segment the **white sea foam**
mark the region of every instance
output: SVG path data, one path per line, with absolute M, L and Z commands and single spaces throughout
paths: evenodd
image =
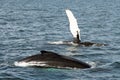
M 87 63 L 92 67 L 90 68 L 95 68 L 97 66 L 96 62 L 85 62 Z
M 69 45 L 78 46 L 78 44 L 74 43 L 71 41 L 55 41 L 53 42 L 47 42 L 50 44 L 63 45 Z
M 63 41 L 55 41 L 53 42 L 47 42 L 50 44 L 63 44 Z

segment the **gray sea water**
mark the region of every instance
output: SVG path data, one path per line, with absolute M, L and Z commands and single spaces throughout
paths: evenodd
M 120 80 L 120 0 L 0 0 L 0 80 Z M 24 67 L 26 68 L 18 67 L 14 66 L 14 62 L 25 57 L 36 54 L 40 52 L 40 50 L 47 50 L 59 53 L 60 54 L 72 57 L 79 60 L 90 63 L 95 63 L 92 65 L 97 65 L 93 68 L 87 69 L 73 69 L 67 70 L 69 69 L 38 68 L 34 68 Z M 99 47 L 95 46 L 89 47 L 80 47 L 64 45 L 54 45 L 48 44 L 48 42 L 57 41 L 59 41 L 72 40 L 72 36 L 69 30 L 69 23 L 67 17 L 65 13 L 65 9 L 70 9 L 74 14 L 78 21 L 79 28 L 81 29 L 81 38 L 83 42 L 85 41 L 103 43 L 108 44 L 108 46 L 103 46 Z

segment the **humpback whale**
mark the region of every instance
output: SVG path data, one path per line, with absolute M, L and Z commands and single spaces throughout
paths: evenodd
M 72 33 L 73 37 L 73 41 L 65 41 L 51 42 L 52 43 L 48 42 L 51 44 L 66 44 L 70 45 L 70 44 L 74 45 L 87 46 L 93 46 L 91 45 L 100 46 L 105 46 L 106 44 L 97 43 L 89 42 L 82 42 L 81 39 L 80 34 L 80 30 L 78 26 L 77 20 L 74 16 L 72 12 L 68 9 L 65 10 L 65 11 L 67 15 L 69 22 L 70 32 Z
M 24 58 L 21 60 L 15 62 L 14 64 L 15 66 L 26 67 L 33 67 L 48 68 L 80 68 L 81 69 L 90 68 L 92 67 L 88 64 L 79 60 L 66 56 L 61 55 L 53 52 L 49 51 L 42 50 L 41 53 L 42 54 L 38 54 L 34 55 Z

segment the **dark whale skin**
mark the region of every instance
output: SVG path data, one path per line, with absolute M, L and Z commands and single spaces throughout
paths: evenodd
M 47 65 L 42 66 L 34 65 L 31 67 L 39 67 L 54 68 L 78 68 L 85 69 L 83 68 L 88 68 L 92 67 L 88 64 L 79 60 L 66 56 L 60 55 L 56 53 L 48 51 L 46 51 L 42 50 L 41 53 L 42 54 L 38 54 L 31 56 L 27 57 L 17 62 L 24 62 L 28 63 L 33 61 L 34 62 L 45 62 L 43 63 Z

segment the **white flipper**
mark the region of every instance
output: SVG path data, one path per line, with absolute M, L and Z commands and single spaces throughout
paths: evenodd
M 69 22 L 70 30 L 74 38 L 77 38 L 77 35 L 79 35 L 79 39 L 81 40 L 80 35 L 80 29 L 78 27 L 77 20 L 74 16 L 72 12 L 68 9 L 67 8 L 66 13 L 68 17 Z

